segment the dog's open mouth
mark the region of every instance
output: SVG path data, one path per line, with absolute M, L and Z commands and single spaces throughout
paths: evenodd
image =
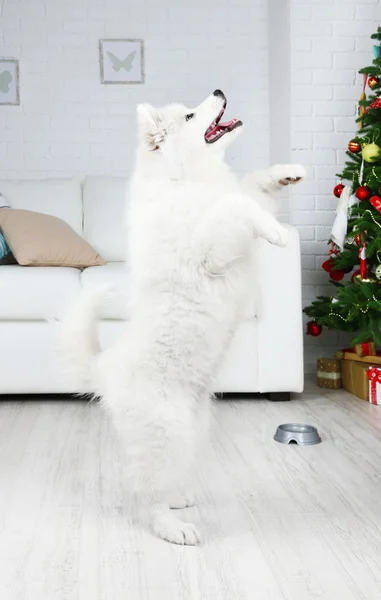
M 229 121 L 221 123 L 221 119 L 225 111 L 227 102 L 226 103 L 226 99 L 224 105 L 218 116 L 211 124 L 206 131 L 204 136 L 206 143 L 210 144 L 215 142 L 221 138 L 222 136 L 240 126 L 242 126 L 242 121 L 236 118 L 234 118 Z

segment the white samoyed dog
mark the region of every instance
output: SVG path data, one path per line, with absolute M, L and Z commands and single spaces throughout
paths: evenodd
M 287 231 L 262 205 L 269 203 L 269 193 L 303 178 L 306 171 L 299 165 L 279 165 L 250 176 L 241 184 L 224 161 L 224 150 L 241 132 L 242 124 L 238 119 L 222 122 L 226 104 L 225 94 L 217 90 L 195 109 L 176 104 L 159 109 L 143 104 L 137 108 L 139 133 L 136 167 L 131 183 L 128 213 L 128 259 L 131 271 L 133 293 L 129 311 L 129 320 L 118 343 L 103 352 L 99 351 L 95 325 L 101 303 L 106 301 L 102 294 L 87 293 L 70 309 L 61 328 L 63 349 L 77 375 L 77 391 L 90 391 L 99 396 L 118 433 L 125 454 L 128 490 L 149 517 L 149 524 L 155 534 L 172 543 L 193 545 L 199 542 L 200 536 L 195 526 L 179 519 L 172 510 L 187 507 L 193 503 L 192 478 L 203 441 L 207 434 L 210 403 L 215 376 L 229 342 L 246 313 L 248 297 L 254 293 L 249 284 L 253 271 L 253 249 L 257 235 L 279 246 L 287 245 Z

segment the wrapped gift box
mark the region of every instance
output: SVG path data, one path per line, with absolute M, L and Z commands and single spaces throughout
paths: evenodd
M 347 349 L 340 351 L 336 351 L 336 358 L 341 359 L 373 364 L 374 365 L 381 365 L 381 352 L 376 352 L 376 355 L 364 356 L 360 356 L 353 351 L 355 350 L 351 349 Z
M 341 387 L 341 376 L 340 361 L 336 359 L 332 358 L 321 358 L 317 360 L 317 386 L 322 387 L 333 389 L 337 389 Z
M 363 400 L 368 401 L 369 397 L 369 380 L 367 374 L 369 368 L 375 366 L 371 363 L 367 363 L 354 360 L 350 360 L 346 359 L 341 361 L 342 385 L 343 388 L 354 395 Z
M 381 368 L 373 366 L 368 369 L 367 374 L 369 381 L 369 402 L 376 405 L 381 405 Z

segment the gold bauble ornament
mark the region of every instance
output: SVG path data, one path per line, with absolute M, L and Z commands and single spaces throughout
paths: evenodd
M 374 89 L 379 83 L 379 78 L 376 76 L 370 76 L 368 80 L 368 84 L 371 89 Z
M 363 146 L 362 151 L 362 156 L 365 161 L 369 163 L 375 163 L 381 160 L 381 149 L 378 145 L 373 142 L 374 143 L 367 144 Z

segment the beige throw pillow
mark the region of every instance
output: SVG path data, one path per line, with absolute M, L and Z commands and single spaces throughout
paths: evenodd
M 20 265 L 50 266 L 83 267 L 102 265 L 106 263 L 96 251 L 65 222 L 57 217 L 32 211 L 18 209 L 2 208 L 0 212 L 0 228 L 15 258 Z

